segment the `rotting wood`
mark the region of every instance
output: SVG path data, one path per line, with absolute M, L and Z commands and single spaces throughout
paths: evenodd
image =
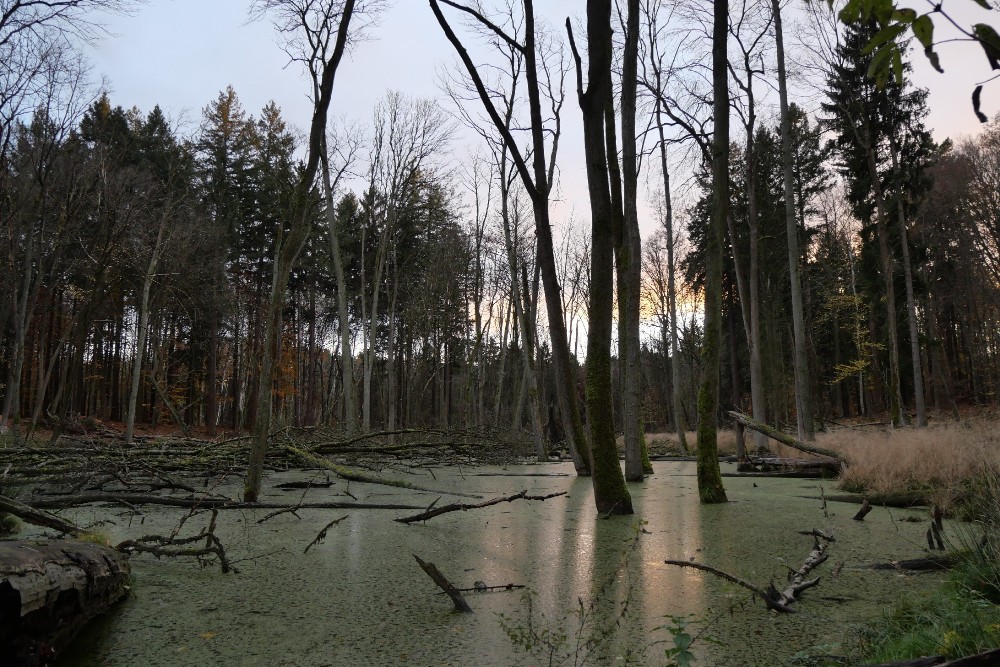
M 178 537 L 178 533 L 188 518 L 193 515 L 193 511 L 182 518 L 169 536 L 150 535 L 124 541 L 115 546 L 116 551 L 125 554 L 146 553 L 157 557 L 187 557 L 194 558 L 203 566 L 210 563 L 209 557 L 215 557 L 223 573 L 238 572 L 231 564 L 222 543 L 215 533 L 218 510 L 213 508 L 208 526 L 194 536 Z M 190 546 L 204 540 L 204 546 L 200 547 Z
M 462 593 L 471 592 L 479 593 L 507 591 L 527 588 L 526 586 L 521 584 L 515 584 L 511 583 L 498 585 L 487 585 L 483 582 L 475 582 L 481 585 L 475 585 L 471 588 L 457 588 L 456 590 Z
M 761 433 L 774 440 L 794 449 L 808 453 L 829 458 L 839 463 L 843 463 L 843 458 L 836 452 L 800 441 L 766 424 L 760 422 L 742 413 L 735 411 L 728 411 L 729 416 L 746 427 Z
M 0 541 L 0 655 L 11 665 L 48 665 L 90 619 L 108 610 L 113 604 L 127 595 L 130 569 L 126 558 L 110 547 L 76 540 L 20 541 Z
M 776 599 L 783 605 L 788 606 L 796 601 L 801 592 L 818 584 L 819 576 L 812 579 L 806 578 L 814 569 L 827 560 L 828 556 L 825 552 L 828 542 L 826 541 L 821 542 L 819 538 L 814 537 L 814 546 L 799 569 L 792 574 L 785 589 L 779 592 L 771 583 L 767 590 L 772 599 Z
M 431 507 L 425 511 L 415 515 L 395 519 L 395 521 L 407 524 L 425 520 L 450 512 L 482 508 L 505 502 L 512 502 L 519 499 L 528 500 L 538 500 L 543 501 L 552 498 L 566 495 L 566 491 L 540 496 L 527 496 L 527 490 L 523 491 L 506 497 L 497 498 L 477 504 L 451 504 L 436 508 Z
M 464 598 L 459 590 L 443 575 L 433 563 L 425 562 L 418 555 L 413 554 L 413 556 L 424 571 L 452 600 L 457 611 L 468 613 L 473 613 L 472 609 Z
M 0 512 L 5 512 L 17 517 L 31 524 L 56 530 L 65 534 L 78 535 L 85 531 L 81 528 L 68 521 L 37 507 L 30 506 L 6 496 L 0 495 Z
M 862 503 L 862 504 L 859 510 L 852 518 L 855 521 L 863 521 L 868 513 L 872 510 L 872 506 L 866 498 Z

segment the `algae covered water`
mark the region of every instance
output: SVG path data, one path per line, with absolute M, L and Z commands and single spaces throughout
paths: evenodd
M 60 660 L 60 666 L 191 665 L 535 665 L 541 661 L 517 649 L 510 635 L 547 637 L 572 664 L 587 655 L 589 664 L 661 664 L 672 618 L 687 617 L 694 632 L 709 626 L 694 646 L 699 665 L 787 664 L 802 650 L 843 654 L 852 640 L 851 624 L 880 618 L 884 608 L 902 595 L 932 589 L 940 579 L 861 569 L 861 564 L 918 556 L 926 524 L 900 520 L 920 512 L 877 509 L 862 523 L 850 520 L 857 506 L 830 502 L 826 518 L 818 500 L 819 484 L 809 479 L 725 479 L 731 503 L 705 507 L 698 502 L 694 463 L 661 461 L 644 483 L 631 485 L 636 517 L 597 518 L 589 479 L 577 479 L 570 464 L 434 469 L 406 475 L 418 484 L 491 498 L 527 490 L 533 494 L 568 493 L 544 502 L 519 502 L 442 515 L 423 524 L 405 525 L 392 520 L 406 510 L 300 510 L 257 523 L 273 510 L 220 512 L 218 533 L 240 572 L 223 575 L 217 567 L 201 569 L 189 560 L 133 556 L 133 594 L 112 613 L 89 626 Z M 813 542 L 797 532 L 815 528 L 835 533 L 829 561 L 818 569 L 821 585 L 805 592 L 797 614 L 776 616 L 742 589 L 695 570 L 664 565 L 665 558 L 695 560 L 725 570 L 763 587 L 772 579 L 783 583 L 788 567 L 798 568 Z M 82 523 L 110 519 L 103 529 L 113 541 L 172 530 L 184 510 L 149 506 L 140 518 L 114 507 L 68 510 L 65 515 Z M 330 488 L 309 489 L 307 501 L 350 500 L 345 491 L 365 502 L 430 505 L 437 495 L 387 487 L 337 482 Z M 524 584 L 531 600 L 521 590 L 466 594 L 475 614 L 459 614 L 415 563 L 414 554 L 436 565 L 456 586 Z M 275 489 L 277 483 L 313 477 L 298 471 L 270 475 L 263 500 L 296 501 L 304 492 Z M 325 541 L 302 553 L 323 527 L 345 513 L 349 517 L 330 529 Z M 193 532 L 208 519 L 203 516 L 188 520 Z M 841 560 L 845 563 L 837 577 L 830 572 Z M 462 500 L 443 495 L 437 504 Z

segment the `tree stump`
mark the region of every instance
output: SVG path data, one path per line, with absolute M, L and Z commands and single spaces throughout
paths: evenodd
M 69 540 L 23 541 L 0 542 L 0 656 L 12 660 L 8 664 L 35 666 L 50 664 L 59 652 L 90 619 L 104 612 L 127 594 L 130 571 L 126 558 L 110 547 L 87 542 Z

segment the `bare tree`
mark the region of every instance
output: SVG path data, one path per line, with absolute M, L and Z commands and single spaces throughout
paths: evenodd
M 254 6 L 258 15 L 274 15 L 278 31 L 286 38 L 287 50 L 292 59 L 303 63 L 311 76 L 314 109 L 309 133 L 306 164 L 296 188 L 293 210 L 289 212 L 289 228 L 287 233 L 278 233 L 267 314 L 256 419 L 248 472 L 244 491 L 247 502 L 255 502 L 260 492 L 271 421 L 273 372 L 278 355 L 282 313 L 288 279 L 293 265 L 308 236 L 312 211 L 310 198 L 321 157 L 335 77 L 347 46 L 349 31 L 356 6 L 355 0 L 259 0 Z M 364 6 L 356 8 L 362 13 Z
M 557 276 L 550 218 L 549 203 L 555 169 L 563 98 L 562 87 L 563 69 L 559 68 L 554 71 L 546 66 L 544 58 L 539 58 L 539 46 L 532 0 L 522 1 L 523 28 L 520 38 L 511 35 L 476 8 L 448 0 L 428 0 L 442 29 L 459 56 L 500 139 L 506 147 L 532 203 L 538 247 L 537 257 L 540 267 L 554 361 L 557 375 L 556 394 L 577 473 L 583 475 L 589 474 L 591 467 L 590 448 L 584 433 L 575 396 L 570 354 L 562 308 L 561 290 Z M 525 154 L 497 108 L 492 91 L 488 88 L 477 66 L 442 11 L 442 3 L 470 18 L 505 45 L 523 56 L 529 118 L 530 153 Z M 542 104 L 542 84 L 548 89 L 554 128 L 544 122 Z

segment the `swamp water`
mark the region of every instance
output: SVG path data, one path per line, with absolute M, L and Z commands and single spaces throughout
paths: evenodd
M 607 620 L 627 602 L 625 621 L 586 664 L 621 664 L 628 649 L 644 654 L 632 664 L 661 666 L 672 635 L 660 629 L 666 617 L 692 615 L 692 633 L 712 622 L 705 634 L 718 642 L 696 642 L 697 665 L 786 665 L 800 649 L 842 654 L 852 639 L 851 625 L 880 618 L 885 607 L 904 595 L 934 589 L 941 578 L 857 569 L 858 564 L 919 556 L 927 523 L 899 521 L 920 512 L 875 508 L 863 523 L 850 520 L 858 506 L 831 502 L 825 519 L 819 501 L 800 497 L 820 494 L 815 480 L 726 478 L 730 504 L 703 507 L 698 501 L 694 463 L 661 461 L 642 485 L 630 485 L 637 517 L 596 518 L 589 479 L 577 479 L 569 463 L 499 467 L 442 468 L 406 476 L 417 484 L 492 498 L 525 490 L 537 495 L 566 491 L 569 495 L 541 502 L 523 501 L 438 516 L 424 524 L 403 525 L 392 518 L 415 513 L 407 510 L 302 510 L 256 523 L 273 510 L 220 511 L 217 532 L 240 573 L 222 575 L 217 567 L 202 569 L 189 560 L 134 556 L 132 597 L 87 628 L 59 661 L 60 666 L 214 665 L 235 666 L 525 665 L 548 664 L 518 652 L 500 624 L 528 629 L 528 605 L 522 591 L 465 594 L 476 614 L 459 614 L 419 568 L 411 553 L 435 564 L 456 586 L 525 584 L 534 592 L 532 628 L 567 634 L 567 652 L 578 642 L 579 600 L 601 599 L 593 617 Z M 797 532 L 815 528 L 835 533 L 819 586 L 805 592 L 795 615 L 775 615 L 744 591 L 697 570 L 664 565 L 664 558 L 691 559 L 715 566 L 764 587 L 770 579 L 783 583 L 788 566 L 797 568 L 810 550 L 813 539 Z M 169 533 L 185 510 L 149 506 L 143 524 L 111 507 L 67 510 L 64 515 L 83 524 L 99 519 L 114 519 L 102 528 L 113 542 L 140 535 Z M 437 495 L 337 480 L 330 489 L 309 489 L 306 501 L 352 500 L 343 493 L 346 488 L 362 502 L 429 504 Z M 316 478 L 304 472 L 270 474 L 262 499 L 295 503 L 303 490 L 281 492 L 275 483 Z M 328 522 L 345 514 L 350 517 L 330 529 L 324 542 L 302 552 Z M 208 521 L 206 513 L 190 519 L 184 533 L 199 530 Z M 443 496 L 437 504 L 480 501 Z M 836 578 L 830 570 L 842 560 L 847 564 Z M 639 517 L 646 522 L 634 548 Z M 595 626 L 586 627 L 581 640 L 593 635 Z

